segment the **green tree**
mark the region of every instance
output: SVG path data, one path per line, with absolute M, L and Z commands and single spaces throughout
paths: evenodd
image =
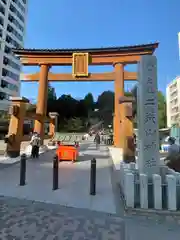
M 67 119 L 67 124 L 65 125 L 65 129 L 66 129 L 71 132 L 74 131 L 72 132 L 80 131 L 83 127 L 83 120 L 80 118 L 72 118 L 68 120 Z
M 49 83 L 48 86 L 48 101 L 51 100 L 49 101 L 54 100 L 56 100 L 57 99 L 55 91 L 55 87 L 54 89 Z
M 88 93 L 84 98 L 84 102 L 86 107 L 87 107 L 88 110 L 92 110 L 94 106 L 94 99 L 92 93 Z
M 167 126 L 166 123 L 166 100 L 164 94 L 160 91 L 158 91 L 158 112 L 159 124 L 159 128 L 165 128 Z
M 100 95 L 98 96 L 97 103 L 97 107 L 100 111 L 105 110 L 111 110 L 113 113 L 114 109 L 114 92 L 110 91 L 105 91 Z
M 110 91 L 105 91 L 100 95 L 98 97 L 97 102 L 97 106 L 98 110 L 99 120 L 103 120 L 104 124 L 104 127 L 106 127 L 111 124 L 112 124 L 113 119 L 114 105 L 114 92 Z

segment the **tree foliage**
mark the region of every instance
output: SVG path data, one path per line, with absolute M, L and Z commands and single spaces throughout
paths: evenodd
M 165 128 L 167 126 L 166 119 L 167 119 L 166 116 L 166 101 L 165 97 L 161 91 L 158 91 L 158 114 L 159 124 L 159 128 Z
M 89 111 L 93 110 L 94 106 L 94 99 L 92 93 L 88 93 L 84 98 L 84 103 L 87 108 Z
M 83 122 L 81 118 L 76 117 L 68 119 L 64 127 L 64 129 L 66 129 L 68 131 L 73 132 L 77 132 L 83 130 L 84 128 Z
M 74 98 L 70 95 L 66 95 L 64 94 L 57 99 L 55 91 L 49 84 L 48 91 L 48 97 L 47 112 L 47 116 L 51 112 L 57 112 L 59 115 L 59 130 L 70 131 L 79 131 L 83 129 L 88 128 L 92 125 L 96 124 L 102 120 L 104 124 L 104 127 L 108 127 L 108 125 L 113 125 L 114 101 L 114 92 L 110 91 L 105 91 L 97 97 L 97 101 L 94 100 L 92 93 L 88 93 L 83 99 L 78 100 Z M 164 95 L 159 90 L 158 95 L 158 109 L 159 123 L 159 127 L 162 128 L 166 127 L 166 103 Z M 135 97 L 137 94 L 136 87 L 133 93 L 128 92 L 124 94 L 127 96 L 132 96 L 132 93 Z M 35 111 L 35 105 L 29 107 L 30 111 Z M 133 103 L 133 108 L 136 112 L 137 105 Z M 135 114 L 134 123 L 136 128 L 136 116 Z
M 55 90 L 48 82 L 48 101 L 52 100 L 56 100 L 57 99 L 56 96 Z

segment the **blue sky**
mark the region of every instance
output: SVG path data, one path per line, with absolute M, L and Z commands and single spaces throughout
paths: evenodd
M 180 74 L 180 65 L 178 47 L 178 41 L 177 34 L 180 30 L 179 16 L 180 0 L 112 0 L 93 0 L 89 1 L 83 0 L 30 0 L 29 5 L 27 27 L 25 42 L 25 47 L 30 48 L 82 48 L 119 46 L 141 44 L 151 43 L 156 41 L 160 42 L 159 48 L 157 49 L 156 54 L 158 61 L 158 83 L 159 89 L 165 93 L 166 85 L 175 77 Z M 56 90 L 57 96 L 64 94 L 70 94 L 74 97 L 80 98 L 90 92 L 96 97 L 105 90 L 113 90 L 113 82 L 81 83 L 68 83 L 51 83 Z M 34 83 L 22 83 L 21 88 L 21 95 L 33 99 L 37 98 L 38 84 Z M 100 72 L 112 70 L 112 67 L 97 67 L 94 68 L 90 67 L 90 72 Z M 50 71 L 59 72 L 71 72 L 70 67 L 54 67 Z M 22 71 L 28 73 L 39 71 L 38 67 L 24 67 Z M 136 66 L 131 66 L 126 69 L 134 71 Z M 125 87 L 130 88 L 131 84 Z

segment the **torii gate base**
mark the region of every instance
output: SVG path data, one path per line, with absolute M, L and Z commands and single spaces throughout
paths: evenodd
M 9 157 L 14 158 L 18 157 L 20 155 L 20 151 L 21 143 L 23 136 L 23 125 L 26 112 L 26 104 L 29 103 L 29 100 L 25 98 L 16 97 L 11 99 L 12 101 L 12 105 L 10 109 L 11 118 L 10 121 L 8 134 L 5 138 L 5 142 L 7 143 L 6 152 L 6 153 Z
M 8 134 L 5 138 L 5 142 L 7 143 L 6 149 L 6 153 L 8 157 L 15 158 L 19 156 L 20 156 L 21 143 L 23 139 L 23 131 L 24 119 L 26 118 L 39 120 L 39 116 L 35 113 L 33 117 L 31 113 L 27 113 L 26 111 L 28 102 L 30 101 L 26 98 L 22 97 L 11 97 L 12 105 L 10 109 L 10 113 L 11 115 L 9 127 Z M 52 138 L 55 132 L 57 119 L 58 114 L 56 113 L 50 113 L 50 118 L 48 118 L 50 122 L 49 125 L 49 133 L 48 135 Z M 44 124 L 46 118 L 48 117 L 42 118 L 41 116 L 41 120 Z M 44 137 L 43 136 L 42 143 L 44 139 Z

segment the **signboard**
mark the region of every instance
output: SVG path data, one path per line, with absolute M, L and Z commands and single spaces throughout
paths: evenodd
M 89 58 L 89 54 L 87 53 L 73 53 L 73 57 L 72 70 L 73 70 L 72 75 L 75 77 L 88 77 L 88 72 Z

